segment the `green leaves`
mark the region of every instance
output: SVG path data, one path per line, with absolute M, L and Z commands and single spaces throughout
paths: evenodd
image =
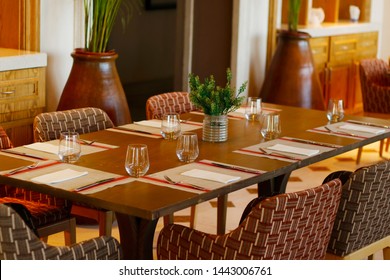
M 123 26 L 127 24 L 133 14 L 132 11 L 136 8 L 142 6 L 142 0 L 84 0 L 85 22 L 85 49 L 91 52 L 105 52 L 107 47 L 108 41 L 117 16 L 121 6 L 124 10 L 121 16 Z
M 301 4 L 301 0 L 291 0 L 289 1 L 288 18 L 288 29 L 291 31 L 297 31 L 298 29 L 298 23 L 300 8 Z
M 235 94 L 235 89 L 231 87 L 231 83 L 232 75 L 230 70 L 228 67 L 227 72 L 227 82 L 224 88 L 218 86 L 217 87 L 213 76 L 212 74 L 209 78 L 205 78 L 203 85 L 200 81 L 199 77 L 191 73 L 189 76 L 190 96 L 191 102 L 196 106 L 203 109 L 203 112 L 208 115 L 214 115 L 214 116 L 227 114 L 230 112 L 235 110 L 241 106 L 244 96 L 239 95 L 244 92 L 247 86 L 247 82 L 243 83 L 240 88 L 237 94 Z

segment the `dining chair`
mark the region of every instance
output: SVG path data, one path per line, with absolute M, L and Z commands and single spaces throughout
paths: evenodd
M 4 203 L 24 206 L 32 216 L 31 221 L 36 230 L 38 236 L 47 241 L 48 236 L 59 232 L 64 231 L 65 241 L 66 246 L 76 243 L 76 222 L 75 218 L 71 217 L 71 202 L 67 200 L 58 198 L 48 195 L 16 187 L 5 185 L 0 185 L 0 204 L 4 204 Z M 0 150 L 8 149 L 13 147 L 12 143 L 9 138 L 4 129 L 0 125 Z
M 148 98 L 146 102 L 146 119 L 161 119 L 164 114 L 171 113 L 176 113 L 181 114 L 190 112 L 196 110 L 196 108 L 191 102 L 189 98 L 189 92 L 169 92 L 155 95 Z
M 61 111 L 47 112 L 39 114 L 34 118 L 33 126 L 34 138 L 34 142 L 42 142 L 59 139 L 62 131 L 73 131 L 82 134 L 98 131 L 114 127 L 113 123 L 107 114 L 102 109 L 90 107 L 86 107 L 82 108 Z M 114 217 L 114 213 L 110 210 L 102 209 L 90 206 L 78 202 L 72 204 L 72 214 L 94 220 L 99 223 L 99 236 L 105 235 L 110 236 L 112 231 L 112 225 Z
M 153 119 L 162 119 L 164 114 L 174 113 L 181 114 L 190 112 L 196 110 L 196 107 L 190 101 L 188 92 L 169 92 L 155 95 L 148 98 L 146 102 L 146 117 L 148 120 Z M 190 227 L 194 228 L 195 223 L 196 211 L 196 206 L 192 206 L 190 214 Z M 166 225 L 174 221 L 173 214 L 164 217 L 164 224 Z
M 324 182 L 338 178 L 343 182 L 342 195 L 336 217 L 326 255 L 326 259 L 362 259 L 367 258 L 372 259 L 372 255 L 377 252 L 383 250 L 383 255 L 384 259 L 390 260 L 390 161 L 383 161 L 366 167 L 362 167 L 353 172 L 343 171 L 333 172 L 325 178 Z
M 360 61 L 360 67 L 359 65 L 361 87 L 363 102 L 364 115 L 388 119 L 390 120 L 390 75 L 388 74 L 389 66 L 384 59 L 374 58 L 372 59 L 364 59 Z M 385 146 L 385 140 L 381 140 L 379 153 L 381 157 Z M 359 147 L 356 162 L 359 165 L 363 149 Z M 386 150 L 387 152 L 390 143 L 390 139 L 387 139 L 386 146 Z
M 164 227 L 160 232 L 157 243 L 157 259 L 233 259 L 237 260 L 260 259 L 272 260 L 277 259 L 324 259 L 341 194 L 341 182 L 338 178 L 323 185 L 301 191 L 286 193 L 263 199 L 257 199 L 248 205 L 250 210 L 247 216 L 243 215 L 242 221 L 237 228 L 224 235 L 215 235 L 202 232 L 180 225 L 173 224 Z
M 0 259 L 5 260 L 114 260 L 121 259 L 122 251 L 120 244 L 115 238 L 104 236 L 94 238 L 69 246 L 52 246 L 39 239 L 28 225 L 28 213 L 19 214 L 19 212 L 6 205 L 0 204 Z M 25 221 L 22 217 L 26 219 Z

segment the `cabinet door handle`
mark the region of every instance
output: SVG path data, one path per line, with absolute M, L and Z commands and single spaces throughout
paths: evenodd
M 1 94 L 5 94 L 8 95 L 16 93 L 15 92 L 15 90 L 11 90 L 9 91 L 5 91 L 1 92 Z

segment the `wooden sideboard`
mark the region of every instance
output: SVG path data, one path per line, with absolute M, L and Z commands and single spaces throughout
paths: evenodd
M 330 98 L 336 98 L 345 100 L 346 113 L 351 114 L 359 113 L 363 111 L 363 104 L 360 85 L 359 70 L 359 60 L 366 58 L 373 58 L 377 56 L 378 36 L 378 32 L 365 32 L 363 33 L 349 34 L 333 36 L 328 36 L 311 38 L 310 41 L 314 61 L 322 84 L 325 102 L 327 103 Z
M 6 131 L 12 142 L 16 146 L 32 143 L 33 139 L 32 125 L 34 117 L 38 114 L 45 111 L 46 103 L 46 71 L 47 59 L 46 54 L 20 50 L 0 48 L 0 124 Z

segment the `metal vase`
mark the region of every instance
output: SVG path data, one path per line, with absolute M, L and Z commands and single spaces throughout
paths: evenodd
M 203 129 L 202 140 L 208 142 L 223 142 L 227 141 L 228 135 L 228 119 L 227 115 L 220 115 L 216 116 L 206 115 L 204 116 L 203 125 Z

